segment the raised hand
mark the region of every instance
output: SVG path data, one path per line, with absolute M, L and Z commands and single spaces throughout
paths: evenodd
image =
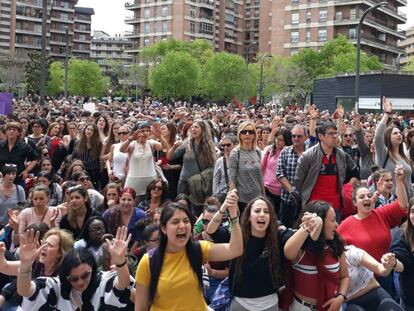
M 58 218 L 59 214 L 59 210 L 56 208 L 55 208 L 52 215 L 51 220 L 50 218 L 51 228 L 57 227 L 56 226 L 56 219 Z
M 345 114 L 345 110 L 343 106 L 339 104 L 337 107 L 336 111 L 338 116 L 338 118 L 344 118 Z
M 106 238 L 106 243 L 108 247 L 109 253 L 110 251 L 112 261 L 117 265 L 121 265 L 125 262 L 128 251 L 128 245 L 131 239 L 131 234 L 128 234 L 128 228 L 124 226 L 117 228 L 117 232 L 115 237 L 116 238 L 111 241 L 107 240 Z
M 405 171 L 403 167 L 404 166 L 398 165 L 397 165 L 394 171 L 396 177 L 396 181 L 403 182 L 404 184 L 405 176 Z
M 237 217 L 238 215 L 238 199 L 237 190 L 235 189 L 228 192 L 227 196 L 223 205 L 227 206 L 224 208 L 228 209 L 231 218 L 232 217 Z
M 10 227 L 14 230 L 13 231 L 17 232 L 19 228 L 19 219 L 17 215 L 15 214 L 14 210 L 10 209 L 7 210 L 9 220 L 8 222 Z
M 310 105 L 308 109 L 308 112 L 312 119 L 317 119 L 319 116 L 319 111 L 316 107 L 315 105 Z
M 392 113 L 392 104 L 388 99 L 387 97 L 383 96 L 383 109 L 384 113 L 390 113 L 388 114 Z
M 39 238 L 40 232 L 38 231 L 35 232 L 34 229 L 31 229 L 20 235 L 20 248 L 19 253 L 22 266 L 31 266 L 38 256 L 42 249 L 46 247 L 46 244 L 39 246 Z

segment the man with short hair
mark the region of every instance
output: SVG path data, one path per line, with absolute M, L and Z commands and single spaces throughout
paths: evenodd
M 281 194 L 280 219 L 283 224 L 287 227 L 291 227 L 293 224 L 298 211 L 291 196 L 293 181 L 294 183 L 295 174 L 299 158 L 305 151 L 305 142 L 308 137 L 307 128 L 301 125 L 296 125 L 291 129 L 293 145 L 285 147 L 280 154 L 277 165 L 276 177 L 282 185 L 283 189 Z
M 335 210 L 337 217 L 337 221 L 339 222 L 343 205 L 342 187 L 347 178 L 347 172 L 350 177 L 356 177 L 358 174 L 357 166 L 349 155 L 338 147 L 338 133 L 336 125 L 330 121 L 320 123 L 317 129 L 317 134 L 319 143 L 306 151 L 299 160 L 295 176 L 295 192 L 302 197 L 302 207 L 305 207 L 308 202 L 316 200 L 322 200 L 330 203 Z

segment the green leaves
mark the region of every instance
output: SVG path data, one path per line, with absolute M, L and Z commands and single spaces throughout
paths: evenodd
M 47 87 L 47 90 L 48 94 L 53 95 L 58 95 L 63 93 L 64 91 L 64 66 L 62 62 L 57 61 L 50 64 L 49 73 L 49 79 Z

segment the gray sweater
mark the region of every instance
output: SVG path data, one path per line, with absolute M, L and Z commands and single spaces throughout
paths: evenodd
M 372 174 L 371 171 L 371 167 L 375 164 L 373 154 L 371 151 L 369 146 L 367 146 L 364 140 L 364 134 L 362 130 L 357 130 L 355 131 L 357 144 L 360 152 L 361 157 L 360 158 L 360 179 L 368 179 L 368 177 Z
M 411 187 L 411 178 L 412 170 L 411 165 L 401 158 L 395 163 L 389 156 L 387 159 L 388 149 L 385 145 L 384 140 L 384 134 L 386 127 L 385 121 L 381 121 L 378 125 L 376 129 L 374 141 L 375 143 L 376 158 L 375 156 L 376 163 L 379 167 L 383 168 L 388 171 L 392 174 L 393 181 L 393 192 L 395 192 L 395 176 L 394 171 L 397 165 L 402 165 L 406 173 L 405 178 L 405 182 L 408 198 L 410 198 L 412 194 Z

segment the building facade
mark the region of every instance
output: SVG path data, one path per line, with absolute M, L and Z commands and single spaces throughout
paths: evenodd
M 167 40 L 172 38 L 191 41 L 197 39 L 204 39 L 211 42 L 217 51 L 227 51 L 242 54 L 244 42 L 244 1 L 232 0 L 221 1 L 207 0 L 165 0 L 161 1 L 149 0 L 136 0 L 125 3 L 125 8 L 133 13 L 130 17 L 126 18 L 125 22 L 133 27 L 132 31 L 126 33 L 125 37 L 133 41 L 132 52 L 138 52 L 144 47 L 155 43 L 161 40 Z
M 268 43 L 262 42 L 259 52 L 286 56 L 295 54 L 302 48 L 309 47 L 319 49 L 328 40 L 332 39 L 341 34 L 347 37 L 352 43 L 356 44 L 357 26 L 362 15 L 366 9 L 380 2 L 380 0 L 261 0 L 268 9 L 261 11 L 260 19 L 263 23 L 261 30 Z M 395 68 L 398 56 L 403 51 L 398 46 L 398 40 L 405 40 L 405 33 L 399 29 L 399 25 L 406 23 L 407 16 L 398 9 L 407 5 L 407 0 L 389 0 L 387 5 L 379 8 L 368 14 L 363 23 L 361 40 L 362 48 L 368 55 L 377 55 L 386 68 Z
M 46 45 L 47 52 L 50 57 L 56 59 L 63 59 L 66 54 L 66 49 L 67 39 L 69 42 L 69 55 L 84 58 L 89 58 L 90 51 L 91 29 L 91 16 L 94 14 L 93 9 L 83 8 L 76 8 L 77 0 L 55 0 L 52 8 L 49 3 L 48 9 L 47 32 L 46 31 L 48 41 Z M 42 21 L 42 0 L 0 0 L 0 52 L 7 53 L 12 53 L 17 50 L 34 51 L 41 51 Z M 84 36 L 82 42 L 79 42 L 80 35 L 78 30 L 82 24 L 86 24 Z M 81 47 L 79 44 L 90 45 Z
M 124 51 L 131 50 L 132 46 L 132 42 L 121 36 L 111 36 L 106 33 L 102 31 L 94 31 L 94 35 L 92 40 L 91 49 L 91 59 L 99 64 L 103 72 L 107 73 L 110 69 L 110 60 L 119 61 L 125 66 L 130 65 L 133 61 L 133 56 Z
M 400 42 L 399 47 L 400 45 L 400 48 L 404 49 L 405 52 L 400 62 L 401 65 L 405 65 L 409 62 L 410 58 L 414 57 L 414 27 L 411 27 L 406 30 L 406 39 Z

